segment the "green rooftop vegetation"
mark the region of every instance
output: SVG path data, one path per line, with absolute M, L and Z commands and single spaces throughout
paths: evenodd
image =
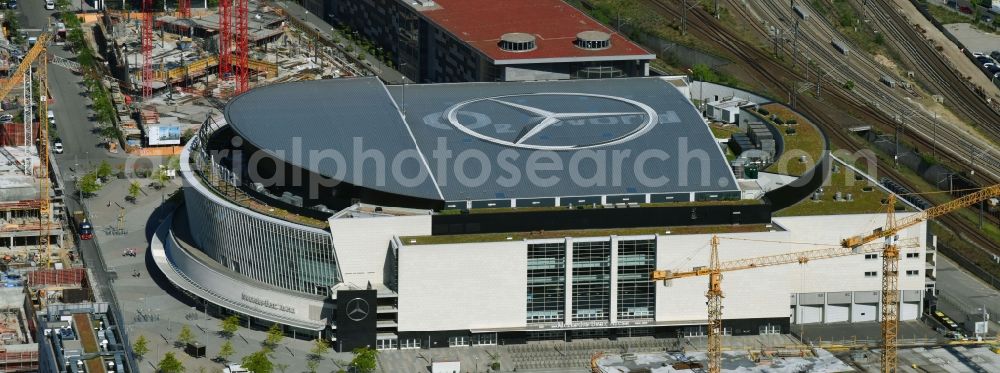
M 237 188 L 232 187 L 219 180 L 213 183 L 204 177 L 202 173 L 196 172 L 208 188 L 221 197 L 236 204 L 250 209 L 265 215 L 295 223 L 301 224 L 323 229 L 327 228 L 327 222 L 296 214 L 283 209 L 262 203 L 247 195 L 242 191 Z
M 813 167 L 820 159 L 825 149 L 824 135 L 809 121 L 783 105 L 779 104 L 767 104 L 760 108 L 765 110 L 758 112 L 765 117 L 768 124 L 775 126 L 781 134 L 784 143 L 783 152 L 777 160 L 763 171 L 774 173 L 795 176 L 800 176 Z M 798 159 L 802 156 L 806 156 L 806 162 L 802 162 Z M 771 120 L 772 115 L 776 116 L 777 120 Z
M 881 188 L 839 162 L 833 162 L 839 170 L 835 173 L 831 172 L 831 176 L 823 187 L 823 192 L 818 200 L 807 198 L 794 205 L 776 212 L 773 216 L 796 216 L 850 214 L 879 213 L 886 211 L 885 200 L 888 196 Z M 904 208 L 905 204 L 897 201 L 897 208 Z M 839 191 L 842 200 L 833 200 Z M 848 194 L 852 196 L 851 202 L 846 200 Z
M 669 231 L 671 235 L 722 233 L 762 232 L 769 230 L 764 224 L 750 225 L 702 226 L 625 228 L 603 229 L 567 230 L 520 232 L 469 234 L 400 237 L 401 242 L 406 245 L 454 244 L 461 243 L 473 243 L 507 241 L 516 241 L 528 239 L 542 239 L 572 237 L 598 237 L 616 235 L 622 236 L 639 235 L 665 234 Z
M 714 137 L 718 139 L 729 139 L 733 133 L 740 133 L 744 132 L 736 125 L 731 124 L 727 125 L 716 123 L 711 123 L 709 127 Z

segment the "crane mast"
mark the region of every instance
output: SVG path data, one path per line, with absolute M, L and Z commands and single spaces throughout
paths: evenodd
M 841 241 L 842 248 L 854 248 L 880 239 L 884 239 L 882 278 L 882 315 L 881 333 L 883 344 L 883 353 L 881 359 L 881 372 L 886 373 L 895 373 L 898 367 L 897 350 L 899 307 L 898 272 L 899 250 L 896 242 L 897 234 L 902 230 L 928 220 L 974 204 L 1000 194 L 1000 184 L 983 188 L 943 204 L 938 205 L 908 216 L 898 221 L 895 217 L 895 208 L 896 194 L 890 194 L 887 200 L 886 224 L 884 228 L 877 229 L 868 234 L 846 238 Z
M 710 262 L 709 287 L 706 294 L 708 309 L 708 369 L 709 373 L 719 373 L 721 370 L 721 361 L 722 303 L 723 293 L 721 289 L 722 272 L 720 268 L 720 263 L 718 255 L 719 236 L 713 236 L 711 242 L 711 255 Z
M 40 249 L 40 263 L 42 267 L 48 268 L 50 260 L 50 239 L 52 219 L 51 202 L 49 195 L 50 184 L 49 175 L 49 137 L 48 132 L 50 124 L 47 115 L 48 90 L 47 85 L 47 56 L 43 52 L 38 66 L 39 94 L 39 104 L 38 109 L 39 127 L 38 153 L 40 161 L 38 176 L 40 187 L 40 207 L 39 211 L 40 225 L 39 245 Z
M 708 290 L 706 294 L 707 299 L 708 323 L 707 329 L 708 339 L 708 373 L 716 373 L 721 371 L 722 304 L 724 296 L 721 286 L 723 272 L 751 269 L 795 263 L 806 264 L 813 260 L 827 259 L 853 255 L 877 252 L 884 250 L 884 244 L 880 242 L 866 244 L 851 248 L 835 247 L 748 258 L 744 258 L 721 262 L 718 255 L 719 237 L 714 235 L 711 240 L 711 249 L 709 267 L 698 267 L 685 271 L 656 270 L 651 273 L 651 281 L 669 281 L 675 279 L 702 276 L 709 276 Z M 898 256 L 899 247 L 919 247 L 919 240 L 911 238 L 899 242 L 894 247 Z
M 882 315 L 881 334 L 883 341 L 883 351 L 881 359 L 882 372 L 895 372 L 897 367 L 897 360 L 896 347 L 899 313 L 898 267 L 899 257 L 899 250 L 895 242 L 895 234 L 886 237 L 885 246 L 882 255 Z M 886 231 L 897 232 L 895 214 L 895 194 L 890 194 L 887 200 Z

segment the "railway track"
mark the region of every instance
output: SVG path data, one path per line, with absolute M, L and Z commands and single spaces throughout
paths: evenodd
M 936 153 L 939 148 L 945 149 L 956 164 L 974 167 L 977 162 L 981 172 L 987 173 L 995 180 L 1000 180 L 1000 154 L 990 140 L 963 124 L 954 131 L 955 126 L 938 119 L 937 115 L 925 109 L 911 98 L 901 94 L 902 89 L 889 87 L 878 81 L 883 74 L 898 79 L 893 73 L 874 60 L 871 56 L 852 45 L 853 52 L 847 55 L 836 52 L 829 41 L 836 40 L 849 44 L 823 16 L 815 16 L 806 21 L 802 21 L 798 40 L 800 54 L 816 63 L 834 81 L 841 85 L 849 80 L 854 83 L 851 98 L 867 106 L 873 106 L 883 113 L 882 120 L 892 119 L 885 124 L 887 129 L 900 128 L 905 132 L 915 132 L 920 136 L 912 136 L 917 143 L 926 140 L 926 148 Z M 751 22 L 759 32 L 765 35 L 770 31 L 761 26 L 761 22 L 773 25 L 790 24 L 796 17 L 784 1 L 763 0 L 752 2 L 752 8 L 733 7 L 733 10 Z M 988 107 L 980 107 L 981 115 L 994 114 Z M 798 5 L 815 15 L 816 11 L 805 4 Z M 941 87 L 946 84 L 937 78 L 935 86 Z M 904 91 L 911 96 L 916 96 L 916 91 Z M 971 91 L 965 90 L 967 94 L 974 95 Z M 966 99 L 980 100 L 974 97 Z M 784 48 L 790 50 L 790 45 Z
M 769 55 L 746 42 L 738 35 L 723 26 L 713 17 L 700 9 L 688 13 L 694 20 L 689 22 L 689 32 L 702 39 L 716 44 L 734 57 L 757 82 L 779 92 L 788 92 L 796 82 L 809 80 L 802 74 L 773 60 Z M 883 113 L 838 89 L 823 90 L 824 101 L 819 101 L 806 96 L 801 99 L 796 109 L 809 117 L 829 135 L 832 141 L 847 150 L 856 152 L 865 149 L 846 129 L 857 123 L 866 123 L 892 129 L 896 124 L 887 118 Z M 937 219 L 964 237 L 999 254 L 1000 250 L 992 240 L 954 215 L 946 215 Z M 666 18 L 682 17 L 675 3 L 669 0 L 644 0 Z M 884 164 L 879 163 L 876 170 L 880 176 L 887 176 L 914 190 L 920 190 L 908 184 L 906 180 L 898 171 Z M 932 145 L 924 139 L 914 136 L 923 147 Z M 995 182 L 996 178 L 990 176 L 988 182 Z M 856 122 L 849 119 L 853 116 L 857 118 Z M 745 17 L 749 14 L 739 14 Z M 732 7 L 740 11 L 739 7 Z
M 949 106 L 974 123 L 981 123 L 994 140 L 1000 139 L 1000 115 L 986 103 L 980 95 L 975 93 L 971 85 L 947 63 L 937 51 L 928 44 L 920 32 L 898 10 L 896 5 L 887 0 L 876 0 L 868 7 L 875 18 L 881 22 L 872 22 L 876 27 L 881 28 L 893 43 L 905 51 L 901 57 L 910 65 L 917 69 L 916 73 L 924 78 L 938 93 L 954 104 Z

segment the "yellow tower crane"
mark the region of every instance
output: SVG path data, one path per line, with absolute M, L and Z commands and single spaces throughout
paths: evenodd
M 859 254 L 874 253 L 882 250 L 882 243 L 877 243 L 852 247 L 833 247 L 742 259 L 720 262 L 718 255 L 719 237 L 713 235 L 711 242 L 710 265 L 706 267 L 696 267 L 689 270 L 677 271 L 661 270 L 653 271 L 650 278 L 655 281 L 666 281 L 675 279 L 700 276 L 709 276 L 708 290 L 706 294 L 708 309 L 708 373 L 717 373 L 721 371 L 722 298 L 724 297 L 721 285 L 723 272 L 727 272 L 796 263 L 805 264 L 811 261 Z M 915 239 L 909 239 L 904 242 L 904 247 L 917 247 L 919 242 Z
M 38 66 L 37 76 L 39 81 L 39 99 L 38 113 L 39 121 L 38 154 L 40 162 L 38 175 L 40 190 L 39 200 L 40 204 L 39 213 L 40 233 L 39 238 L 40 262 L 44 267 L 49 265 L 49 243 L 52 219 L 51 202 L 49 195 L 49 155 L 48 120 L 45 114 L 47 110 L 47 69 L 46 50 L 50 37 L 50 33 L 41 33 L 35 43 L 21 61 L 16 71 L 7 79 L 0 83 L 0 99 L 7 96 L 14 87 L 22 83 L 29 85 L 33 82 L 23 82 L 23 77 L 33 63 L 41 57 Z M 24 104 L 30 106 L 30 101 Z M 30 137 L 30 133 L 25 135 Z M 26 143 L 26 147 L 31 145 Z
M 887 373 L 893 373 L 897 371 L 897 338 L 899 311 L 898 276 L 899 249 L 896 240 L 896 235 L 902 230 L 928 220 L 974 204 L 1000 194 L 1000 184 L 987 187 L 940 205 L 932 207 L 906 217 L 897 221 L 895 217 L 895 205 L 896 195 L 890 194 L 887 203 L 887 217 L 886 226 L 875 230 L 868 234 L 856 236 L 844 239 L 841 243 L 843 248 L 856 248 L 884 238 L 882 284 L 882 315 L 881 333 L 883 341 L 883 352 L 881 360 L 882 372 Z
M 46 51 L 47 46 L 50 36 L 48 33 L 44 33 L 39 35 L 34 46 L 29 50 L 21 61 L 16 71 L 7 79 L 0 83 L 0 98 L 6 97 L 15 86 L 22 82 L 24 74 L 36 59 Z
M 38 154 L 40 161 L 40 167 L 37 175 L 40 188 L 40 208 L 39 212 L 40 224 L 39 244 L 40 248 L 40 265 L 44 268 L 48 268 L 51 256 L 50 249 L 50 239 L 53 216 L 49 194 L 50 186 L 49 171 L 49 162 L 50 152 L 48 131 L 50 123 L 46 114 L 48 112 L 47 57 L 43 52 L 36 71 L 39 82 L 39 104 L 38 109 L 39 125 Z
M 794 263 L 804 264 L 812 260 L 825 259 L 843 256 L 877 252 L 881 251 L 883 256 L 882 291 L 883 308 L 881 333 L 883 338 L 882 372 L 893 373 L 897 371 L 896 342 L 898 323 L 898 264 L 900 248 L 917 246 L 916 240 L 899 241 L 896 236 L 900 231 L 925 221 L 974 204 L 1000 194 L 1000 184 L 987 187 L 940 205 L 910 215 L 898 221 L 894 218 L 896 194 L 890 194 L 887 200 L 887 222 L 885 227 L 874 229 L 872 233 L 847 238 L 841 241 L 841 247 L 829 248 L 720 262 L 718 258 L 719 237 L 713 235 L 710 267 L 699 267 L 684 271 L 653 271 L 651 277 L 655 281 L 665 281 L 680 278 L 709 275 L 708 300 L 708 357 L 709 373 L 721 372 L 721 334 L 722 298 L 721 281 L 723 272 Z M 872 242 L 879 239 L 885 239 L 884 243 Z

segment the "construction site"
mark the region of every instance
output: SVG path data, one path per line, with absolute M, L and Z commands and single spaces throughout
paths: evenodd
M 0 264 L 4 270 L 9 268 L 18 269 L 54 265 L 58 268 L 72 266 L 74 259 L 66 244 L 65 216 L 61 189 L 50 182 L 51 159 L 49 135 L 50 127 L 55 126 L 54 119 L 46 117 L 48 103 L 45 50 L 49 41 L 48 34 L 34 41 L 30 50 L 25 53 L 14 47 L 8 38 L 2 41 L 7 46 L 3 52 L 10 76 L 0 84 L 0 96 L 3 100 L 1 118 L 3 128 L 0 152 L 4 157 L 0 167 L 0 248 Z M 8 100 L 8 95 L 15 97 Z
M 103 81 L 111 95 L 117 115 L 114 122 L 120 138 L 106 138 L 109 151 L 116 152 L 120 147 L 130 153 L 146 155 L 171 155 L 180 153 L 181 145 L 207 118 L 221 114 L 220 109 L 227 99 L 257 86 L 292 81 L 371 75 L 357 57 L 332 43 L 321 44 L 315 30 L 300 30 L 291 26 L 280 8 L 272 8 L 257 1 L 222 1 L 218 9 L 191 9 L 182 1 L 177 12 L 108 12 L 83 25 L 96 50 L 107 52 L 101 56 L 107 63 L 106 76 L 114 77 Z

